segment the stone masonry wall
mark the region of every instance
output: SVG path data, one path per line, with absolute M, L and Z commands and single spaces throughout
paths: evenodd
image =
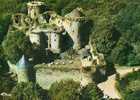
M 91 76 L 85 73 L 82 73 L 78 70 L 62 71 L 59 70 L 47 69 L 48 68 L 44 69 L 37 70 L 36 75 L 36 82 L 44 89 L 49 89 L 52 84 L 57 81 L 60 82 L 58 81 L 71 79 L 73 80 L 81 83 L 82 86 L 84 86 L 93 81 L 91 79 L 90 77 Z

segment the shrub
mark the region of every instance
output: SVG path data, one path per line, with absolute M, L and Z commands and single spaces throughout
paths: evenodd
M 103 94 L 101 90 L 99 89 L 95 83 L 91 83 L 89 84 L 81 90 L 81 99 L 79 100 L 101 100 L 103 96 Z
M 8 76 L 3 76 L 1 72 L 0 77 L 0 100 L 3 100 L 3 96 L 2 98 L 1 94 L 6 94 L 4 93 L 9 94 L 10 94 L 10 93 L 12 89 L 16 84 L 15 81 Z M 4 99 L 9 100 L 8 98 L 10 97 L 7 97 Z
M 9 60 L 13 63 L 16 63 L 20 58 L 23 54 L 24 54 L 29 57 L 30 55 L 31 57 L 32 51 L 32 46 L 30 42 L 28 37 L 26 37 L 24 33 L 19 31 L 14 31 L 16 32 L 12 32 L 8 33 L 5 39 L 2 44 L 4 50 L 4 54 L 5 54 L 7 60 Z
M 6 72 L 8 71 L 8 67 L 7 63 L 3 54 L 3 49 L 0 44 L 0 75 L 1 75 Z
M 10 93 L 12 89 L 15 85 L 15 83 L 11 78 L 2 76 L 1 74 L 0 77 L 0 93 L 4 92 L 9 93 Z
M 130 73 L 124 77 L 119 80 L 117 80 L 117 84 L 116 85 L 121 94 L 123 100 L 139 100 L 140 98 L 139 94 L 140 96 L 140 84 L 139 86 L 140 82 L 140 79 L 139 81 L 140 77 L 140 71 L 136 71 L 132 73 Z
M 53 84 L 52 85 L 50 89 L 49 90 L 49 94 L 51 98 L 51 100 L 79 100 L 80 86 L 80 84 L 76 82 L 75 82 L 72 80 L 67 80 L 65 81 L 63 80 L 58 83 L 59 82 L 57 82 Z
M 40 87 L 39 86 L 39 85 L 31 83 L 22 83 L 18 84 L 13 88 L 11 92 L 12 96 L 11 99 L 14 100 L 49 100 L 48 95 L 47 97 L 47 92 L 45 91 Z

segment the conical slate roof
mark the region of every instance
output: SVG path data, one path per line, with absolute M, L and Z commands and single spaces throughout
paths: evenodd
M 25 57 L 24 55 L 23 55 L 16 65 L 18 69 L 27 69 L 30 65 L 28 61 Z

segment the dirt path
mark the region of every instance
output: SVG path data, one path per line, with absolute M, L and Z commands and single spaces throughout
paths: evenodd
M 114 98 L 119 99 L 121 99 L 119 95 L 119 93 L 115 87 L 115 74 L 113 75 L 109 77 L 108 76 L 108 80 L 99 84 L 98 85 L 99 88 L 103 91 L 105 95 L 107 95 L 111 98 L 116 99 Z M 121 77 L 133 71 L 133 68 L 129 68 L 123 67 L 125 68 L 117 68 L 117 72 L 121 74 L 120 75 Z M 136 70 L 140 69 L 140 67 L 138 68 L 138 67 L 134 69 Z

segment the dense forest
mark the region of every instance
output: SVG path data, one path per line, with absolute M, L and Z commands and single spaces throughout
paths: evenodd
M 94 48 L 96 46 L 97 51 L 104 54 L 107 61 L 111 63 L 127 66 L 135 66 L 140 65 L 140 8 L 140 0 L 38 0 L 45 2 L 49 10 L 55 10 L 59 14 L 63 16 L 73 10 L 74 8 L 79 7 L 83 8 L 83 12 L 86 17 L 90 20 L 90 29 L 91 27 L 90 38 Z M 0 86 L 6 87 L 8 88 L 4 88 L 0 87 L 0 92 L 4 91 L 8 92 L 12 91 L 13 98 L 18 98 L 14 95 L 22 95 L 23 97 L 24 92 L 30 90 L 26 95 L 30 95 L 30 92 L 35 91 L 32 97 L 41 95 L 37 91 L 42 91 L 46 93 L 48 92 L 43 90 L 36 85 L 33 87 L 29 84 L 20 84 L 16 86 L 14 81 L 11 79 L 6 79 L 2 76 L 6 75 L 2 74 L 8 70 L 8 66 L 6 62 L 8 60 L 14 63 L 18 61 L 22 54 L 26 54 L 31 56 L 32 47 L 30 43 L 28 38 L 22 33 L 24 32 L 20 32 L 14 31 L 21 34 L 17 34 L 8 32 L 9 27 L 11 24 L 11 18 L 12 14 L 17 13 L 27 13 L 26 3 L 33 0 L 0 0 L 0 80 L 5 80 L 5 82 L 0 82 Z M 91 84 L 79 92 L 78 89 L 80 84 L 71 82 L 66 84 L 71 84 L 67 85 L 62 81 L 59 85 L 55 83 L 51 88 L 49 92 L 50 92 L 51 97 L 55 98 L 60 98 L 63 96 L 71 99 L 64 99 L 67 100 L 78 100 L 77 98 L 81 98 L 80 100 L 85 100 L 85 98 L 89 100 L 99 100 L 102 95 L 101 91 L 94 85 L 93 89 L 89 88 Z M 67 95 L 67 89 L 65 87 L 61 88 L 64 91 L 59 90 L 63 83 L 68 89 L 68 93 L 71 93 L 74 97 L 73 98 Z M 129 98 L 129 96 L 124 95 L 124 98 Z M 122 92 L 127 92 L 127 90 L 122 90 Z M 80 93 L 85 95 L 81 97 Z M 28 88 L 26 88 L 26 85 L 29 85 Z M 25 90 L 20 89 L 25 87 Z M 131 95 L 137 95 L 137 93 Z M 90 97 L 86 97 L 87 94 Z M 61 92 L 66 93 L 65 95 Z M 131 77 L 131 75 L 127 77 Z M 70 90 L 70 88 L 74 90 Z M 16 91 L 20 91 L 19 93 Z M 93 94 L 89 93 L 93 92 Z M 52 99 L 57 100 L 59 99 Z M 52 91 L 55 90 L 57 91 Z M 98 94 L 99 91 L 99 96 Z M 34 97 L 37 98 L 39 97 Z
M 140 2 L 137 0 L 106 0 L 64 0 L 66 1 L 60 0 L 41 0 L 45 2 L 50 10 L 55 10 L 58 14 L 63 15 L 73 10 L 74 8 L 79 7 L 83 8 L 83 13 L 90 19 L 92 23 L 91 28 L 92 28 L 91 35 L 91 39 L 92 43 L 96 45 L 97 51 L 105 54 L 107 60 L 116 64 L 132 66 L 140 64 L 140 52 L 139 54 L 140 49 L 139 44 L 140 44 L 139 35 L 140 29 L 139 31 L 140 16 L 139 12 L 140 6 L 139 7 Z M 5 42 L 9 42 L 6 44 L 12 48 L 9 48 L 5 48 L 5 47 L 1 45 L 0 47 L 1 47 L 0 51 L 3 52 L 3 48 L 6 54 L 2 55 L 5 53 L 1 53 L 1 59 L 6 58 L 8 58 L 4 56 L 12 57 L 10 56 L 14 56 L 16 57 L 18 55 L 10 55 L 9 53 L 11 49 L 15 52 L 19 51 L 21 50 L 15 50 L 15 44 L 10 42 L 13 40 L 13 42 L 16 36 L 12 36 L 10 37 L 7 32 L 8 32 L 8 28 L 11 22 L 10 17 L 11 19 L 11 15 L 18 12 L 22 12 L 27 13 L 26 2 L 30 1 L 28 0 L 0 0 L 0 5 L 1 3 L 0 10 L 0 43 Z M 23 43 L 21 39 L 19 42 Z M 11 40 L 7 39 L 11 37 Z M 23 49 L 25 49 L 23 45 Z

